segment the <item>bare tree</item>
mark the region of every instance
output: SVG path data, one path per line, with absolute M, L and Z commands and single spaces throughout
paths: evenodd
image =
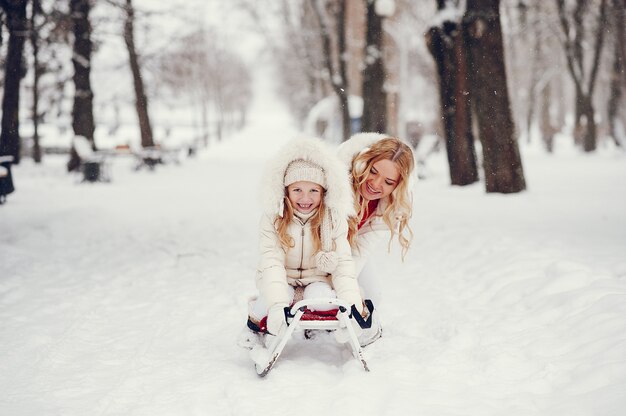
M 251 85 L 252 81 L 248 68 L 238 56 L 220 44 L 217 34 L 211 30 L 200 29 L 181 38 L 179 42 L 174 43 L 171 48 L 160 56 L 158 62 L 158 76 L 160 83 L 167 87 L 176 98 L 190 99 L 192 107 L 198 111 L 200 122 L 200 138 L 206 147 L 211 134 L 209 122 L 212 115 L 210 109 L 214 110 L 215 127 L 217 138 L 221 139 L 229 130 L 240 128 L 245 124 L 246 114 L 252 95 Z
M 464 38 L 467 46 L 470 81 L 470 94 L 472 98 L 483 151 L 483 165 L 485 173 L 486 192 L 512 193 L 519 192 L 526 188 L 519 149 L 515 134 L 515 130 L 508 93 L 503 44 L 499 10 L 500 0 L 468 0 L 466 12 L 463 21 Z
M 20 87 L 21 81 L 25 74 L 25 69 L 23 63 L 23 50 L 28 30 L 28 22 L 26 12 L 27 0 L 0 0 L 0 6 L 6 14 L 6 21 L 9 31 L 9 38 L 7 54 L 5 64 L 4 91 L 2 106 L 2 115 L 0 139 L 0 155 L 8 155 L 13 156 L 16 165 L 20 160 L 19 109 L 20 97 Z
M 70 12 L 74 37 L 72 62 L 74 69 L 73 79 L 75 88 L 72 115 L 72 125 L 74 133 L 88 139 L 95 150 L 96 148 L 94 138 L 95 124 L 93 114 L 93 95 L 90 78 L 91 66 L 91 58 L 93 47 L 91 37 L 92 29 L 89 16 L 91 9 L 91 0 L 70 0 Z M 74 148 L 72 148 L 67 166 L 68 171 L 78 170 L 80 164 L 80 160 Z
M 294 6 L 292 0 L 283 0 L 283 18 L 286 36 L 285 45 L 277 55 L 281 58 L 283 67 L 287 65 L 284 81 L 279 88 L 283 97 L 287 98 L 290 107 L 296 114 L 298 121 L 304 121 L 312 107 L 324 97 L 333 90 L 328 84 L 327 79 L 323 76 L 325 64 L 323 59 L 324 53 L 323 48 L 319 41 L 319 24 L 314 4 L 307 0 L 301 7 L 301 12 L 296 11 L 300 6 Z
M 207 35 L 203 30 L 199 30 L 182 37 L 179 41 L 172 44 L 169 50 L 165 51 L 159 58 L 158 69 L 158 75 L 159 83 L 168 88 L 173 94 L 174 98 L 184 97 L 188 99 L 193 109 L 198 111 L 193 119 L 200 118 L 199 126 L 194 120 L 199 132 L 197 137 L 206 148 L 210 136 L 209 127 L 209 104 L 211 99 L 208 87 L 208 82 L 204 78 L 209 76 L 208 61 Z
M 526 133 L 528 143 L 531 139 L 531 135 L 532 125 L 536 117 L 536 112 L 539 95 L 539 90 L 538 86 L 543 75 L 541 50 L 542 40 L 539 32 L 538 22 L 531 13 L 528 4 L 523 0 L 518 2 L 517 6 L 519 29 L 513 29 L 509 36 L 516 36 L 520 38 L 521 48 L 515 48 L 522 49 L 524 58 L 521 64 L 525 67 L 529 67 L 526 92 L 525 118 L 522 122 L 521 117 L 517 124 L 523 127 Z M 511 50 L 515 43 L 511 41 Z M 514 84 L 514 79 L 509 83 Z M 514 102 L 511 107 L 515 108 Z M 518 73 L 522 71 L 514 71 Z
M 74 99 L 73 95 L 76 89 L 73 84 L 74 69 L 72 60 L 67 58 L 67 53 L 72 51 L 74 47 L 73 38 L 74 26 L 68 2 L 56 2 L 52 0 L 33 0 L 33 5 L 37 2 L 39 6 L 33 17 L 31 13 L 31 43 L 36 41 L 37 47 L 32 50 L 30 66 L 33 70 L 32 84 L 28 86 L 32 91 L 32 103 L 31 103 L 33 123 L 39 126 L 45 122 L 56 122 L 61 129 L 67 129 L 67 125 L 58 121 L 71 119 L 71 106 L 68 113 L 66 103 Z M 37 111 L 35 115 L 35 94 Z M 71 129 L 71 120 L 68 124 Z
M 256 31 L 263 38 L 276 66 L 276 70 L 280 75 L 281 82 L 277 84 L 278 95 L 287 102 L 289 109 L 298 123 L 303 123 L 312 107 L 320 100 L 333 91 L 328 84 L 327 77 L 322 76 L 326 71 L 323 58 L 324 54 L 319 35 L 319 25 L 317 15 L 315 11 L 315 2 L 310 0 L 287 0 L 267 2 L 261 2 L 254 0 L 236 0 L 237 7 L 246 12 L 251 19 Z M 273 18 L 277 18 L 276 22 L 269 22 Z
M 124 26 L 124 40 L 127 47 L 132 75 L 135 94 L 135 105 L 138 117 L 141 137 L 141 143 L 142 147 L 150 147 L 154 146 L 154 142 L 148 109 L 148 101 L 144 87 L 138 53 L 135 44 L 134 36 L 135 10 L 131 0 L 126 0 L 124 8 L 126 14 Z
M 33 68 L 32 105 L 33 135 L 33 160 L 37 163 L 41 163 L 42 155 L 39 138 L 39 122 L 40 118 L 39 101 L 39 82 L 42 72 L 42 66 L 39 60 L 39 32 L 41 27 L 38 23 L 38 16 L 42 14 L 41 5 L 41 0 L 32 0 L 30 23 L 30 40 L 32 48 Z
M 549 153 L 553 151 L 554 137 L 562 124 L 558 122 L 558 113 L 563 111 L 563 105 L 562 100 L 554 100 L 555 90 L 561 79 L 560 75 L 563 63 L 559 56 L 554 56 L 553 49 L 559 47 L 554 38 L 554 14 L 550 4 L 543 2 L 520 1 L 517 8 L 519 12 L 521 29 L 525 34 L 524 39 L 518 59 L 518 73 L 531 62 L 531 68 L 528 83 L 528 101 L 526 111 L 525 127 L 528 141 L 531 140 L 533 125 L 537 124 L 543 145 Z
M 606 0 L 593 1 L 585 0 L 576 0 L 574 10 L 570 14 L 566 8 L 565 0 L 556 0 L 560 22 L 563 34 L 563 45 L 567 62 L 567 68 L 575 86 L 576 96 L 575 127 L 575 134 L 577 141 L 582 141 L 583 149 L 587 152 L 595 150 L 597 138 L 595 114 L 593 103 L 593 97 L 600 61 L 600 57 L 604 41 L 604 27 L 606 23 Z M 584 44 L 590 41 L 587 37 L 586 32 L 585 15 L 590 21 L 588 10 L 591 5 L 597 6 L 597 10 L 595 26 L 595 31 L 591 40 L 593 42 L 592 57 L 590 63 L 587 62 Z
M 463 40 L 460 22 L 456 20 L 447 18 L 441 25 L 431 27 L 425 36 L 429 49 L 435 61 L 439 78 L 440 101 L 450 175 L 452 185 L 467 185 L 478 181 L 478 174 L 472 129 L 472 122 L 465 46 Z M 447 6 L 445 0 L 437 0 L 438 11 L 444 10 Z
M 553 153 L 554 136 L 557 131 L 553 123 L 550 111 L 551 95 L 551 90 L 550 85 L 548 82 L 541 91 L 540 110 L 540 129 L 544 146 L 549 153 Z
M 56 121 L 65 115 L 66 110 L 62 103 L 67 101 L 66 91 L 71 83 L 73 72 L 71 59 L 58 55 L 66 55 L 68 45 L 73 48 L 71 39 L 73 31 L 72 17 L 69 10 L 69 1 L 61 4 L 52 0 L 32 0 L 30 11 L 30 26 L 29 35 L 31 47 L 30 59 L 27 64 L 32 70 L 31 83 L 26 85 L 26 89 L 30 89 L 30 106 L 33 131 L 31 155 L 36 163 L 41 162 L 43 150 L 40 144 L 40 126 L 45 120 L 46 115 L 55 112 L 54 117 Z
M 361 130 L 368 132 L 376 132 L 385 133 L 387 129 L 387 94 L 384 87 L 386 77 L 384 59 L 383 36 L 383 30 L 382 23 L 384 17 L 378 14 L 376 10 L 376 1 L 366 0 L 367 9 L 365 59 L 363 73 L 363 112 Z
M 326 14 L 323 6 L 324 0 L 314 0 L 315 4 L 314 8 L 317 16 L 320 29 L 320 35 L 322 42 L 324 52 L 323 57 L 326 69 L 328 72 L 332 88 L 339 100 L 342 117 L 342 123 L 343 141 L 347 140 L 350 136 L 351 132 L 349 107 L 348 100 L 348 91 L 345 56 L 346 49 L 345 38 L 345 1 L 333 1 L 328 4 L 328 11 L 334 18 L 337 30 L 336 32 L 337 46 L 337 60 L 339 68 L 335 70 L 334 60 L 331 43 L 331 32 L 330 25 L 326 20 Z
M 131 70 L 135 100 L 135 108 L 137 115 L 139 124 L 142 147 L 154 147 L 154 142 L 152 128 L 149 115 L 148 106 L 148 99 L 145 90 L 142 74 L 142 68 L 135 41 L 136 10 L 133 4 L 132 0 L 104 0 L 109 4 L 123 11 L 123 37 L 129 57 L 129 65 Z
M 624 24 L 626 20 L 625 5 L 623 0 L 613 0 L 613 21 L 615 35 L 613 40 L 614 44 L 613 58 L 613 62 L 611 74 L 611 81 L 610 96 L 608 104 L 608 121 L 610 134 L 617 146 L 623 146 L 623 143 L 626 139 L 624 129 L 623 121 L 620 117 L 620 106 L 623 106 L 624 88 L 626 84 L 626 38 Z M 621 128 L 617 127 L 621 124 Z
M 218 113 L 217 125 L 218 129 L 218 139 L 221 139 L 223 134 L 227 134 L 231 129 L 242 127 L 245 122 L 245 116 L 250 99 L 252 94 L 251 89 L 251 79 L 249 71 L 240 58 L 225 48 L 218 48 L 214 57 L 216 57 L 211 73 L 215 75 L 209 78 L 212 82 L 212 88 L 211 92 L 215 92 L 214 97 L 214 103 Z M 239 120 L 235 121 L 236 114 L 239 114 Z M 223 70 L 228 67 L 228 71 Z

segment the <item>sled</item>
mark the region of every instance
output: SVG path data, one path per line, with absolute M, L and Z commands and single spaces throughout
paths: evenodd
M 370 328 L 372 323 L 372 316 L 374 308 L 371 300 L 365 300 L 365 304 L 370 313 L 367 320 L 363 318 L 354 305 L 349 305 L 344 301 L 334 298 L 317 299 L 304 299 L 284 309 L 287 326 L 282 329 L 279 334 L 272 339 L 266 348 L 259 346 L 251 351 L 257 373 L 261 377 L 266 376 L 273 367 L 288 342 L 297 329 L 308 330 L 325 330 L 329 331 L 343 329 L 347 330 L 348 336 L 348 343 L 351 347 L 353 356 L 361 363 L 365 371 L 370 371 L 356 333 L 350 321 L 354 319 L 361 328 Z M 318 306 L 323 305 L 334 305 L 335 314 L 312 312 L 309 307 L 313 305 Z

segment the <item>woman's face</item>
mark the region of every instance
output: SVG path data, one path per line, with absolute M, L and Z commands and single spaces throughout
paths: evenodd
M 400 172 L 396 163 L 386 159 L 382 159 L 374 163 L 367 175 L 366 179 L 359 189 L 361 195 L 367 200 L 375 200 L 387 197 L 389 195 L 394 191 L 400 180 Z
M 288 194 L 288 198 L 294 209 L 304 214 L 308 214 L 320 205 L 323 192 L 323 188 L 318 184 L 307 181 L 299 181 L 292 184 L 287 187 Z

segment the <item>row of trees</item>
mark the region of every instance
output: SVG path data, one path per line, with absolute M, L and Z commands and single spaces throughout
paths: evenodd
M 33 97 L 34 157 L 37 162 L 41 160 L 38 128 L 40 120 L 40 95 L 39 82 L 47 67 L 40 61 L 40 51 L 42 47 L 48 46 L 52 47 L 57 41 L 73 39 L 72 46 L 72 54 L 74 93 L 72 113 L 72 127 L 75 134 L 86 137 L 95 148 L 94 136 L 95 126 L 93 111 L 93 94 L 90 77 L 93 47 L 90 13 L 93 4 L 88 0 L 69 0 L 66 11 L 53 4 L 48 14 L 44 13 L 41 0 L 2 0 L 0 4 L 9 34 L 5 68 L 2 120 L 2 131 L 0 135 L 0 154 L 13 156 L 15 163 L 19 163 L 21 154 L 21 140 L 19 130 L 20 96 L 21 82 L 27 72 L 28 67 L 24 58 L 25 41 L 30 38 L 32 46 L 33 86 Z M 124 36 L 128 37 L 129 53 L 132 61 L 137 55 L 133 49 L 132 30 L 133 8 L 131 0 L 127 0 L 125 6 L 127 13 L 127 22 Z M 67 168 L 71 170 L 78 167 L 78 157 L 74 150 Z M 143 96 L 137 95 L 137 102 L 143 104 L 136 107 L 141 108 L 140 119 L 147 113 L 146 102 L 141 102 Z M 146 130 L 145 145 L 153 145 L 150 131 Z M 144 135 L 145 125 L 142 125 L 142 145 Z M 53 36 L 47 39 L 44 35 L 44 31 Z M 47 40 L 46 46 L 41 44 L 42 38 Z M 31 10 L 30 16 L 26 15 L 29 5 Z M 63 33 L 58 37 L 59 32 Z M 149 129 L 149 119 L 147 125 Z
M 146 27 L 151 17 L 137 10 L 132 0 L 2 0 L 0 4 L 0 18 L 8 33 L 4 66 L 2 129 L 0 137 L 0 154 L 13 156 L 16 164 L 22 155 L 20 131 L 20 110 L 27 101 L 30 105 L 33 130 L 32 143 L 32 155 L 36 162 L 41 161 L 42 154 L 39 142 L 39 124 L 46 119 L 59 123 L 67 118 L 68 107 L 65 103 L 72 101 L 69 117 L 74 134 L 86 137 L 96 149 L 94 137 L 98 107 L 94 105 L 94 89 L 92 83 L 94 64 L 93 56 L 107 39 L 102 30 L 94 38 L 93 19 L 101 27 L 117 27 L 115 36 L 123 40 L 127 56 L 126 61 L 132 83 L 132 93 L 137 120 L 141 146 L 146 147 L 154 146 L 156 141 L 148 103 L 153 99 L 171 102 L 192 99 L 202 119 L 202 131 L 200 139 L 206 144 L 209 136 L 209 112 L 216 114 L 217 136 L 221 137 L 225 129 L 243 125 L 251 94 L 251 80 L 248 69 L 241 59 L 216 41 L 217 35 L 200 28 L 171 42 L 169 47 L 150 54 L 141 55 L 137 40 L 137 23 L 140 18 Z M 73 151 L 67 167 L 71 170 L 78 166 L 77 154 Z M 94 17 L 95 6 L 104 11 Z M 28 97 L 20 96 L 20 91 L 31 92 Z M 4 39 L 0 36 L 1 46 Z
M 540 137 L 548 151 L 552 151 L 556 132 L 564 132 L 572 136 L 579 147 L 586 152 L 594 151 L 601 140 L 612 140 L 616 146 L 624 146 L 626 139 L 625 125 L 626 118 L 624 89 L 626 85 L 624 62 L 626 56 L 624 0 L 501 0 L 499 7 L 503 29 L 507 76 L 514 122 L 521 137 Z M 460 1 L 437 2 L 437 25 L 428 25 L 427 38 L 440 37 L 449 49 L 447 53 L 454 49 L 462 53 L 467 47 L 466 29 L 470 16 L 459 9 Z M 462 79 L 467 79 L 464 68 L 455 68 L 451 66 Z M 464 98 L 459 95 L 453 102 L 457 104 Z
M 478 181 L 482 166 L 488 192 L 516 192 L 526 188 L 518 147 L 519 136 L 530 138 L 538 129 L 549 151 L 556 133 L 571 125 L 574 138 L 584 151 L 594 151 L 601 131 L 619 146 L 624 140 L 624 0 L 434 0 L 426 3 L 407 0 L 238 0 L 232 4 L 246 11 L 266 40 L 280 75 L 279 91 L 301 123 L 318 101 L 333 95 L 339 104 L 343 140 L 356 129 L 348 104 L 352 95 L 363 99 L 359 130 L 387 132 L 410 138 L 409 124 L 418 125 L 422 132 L 439 132 L 445 139 L 452 184 L 465 185 Z M 93 93 L 89 85 L 93 49 L 102 45 L 103 39 L 92 40 L 91 6 L 106 7 L 122 31 L 131 70 L 142 144 L 149 147 L 154 143 L 147 98 L 185 101 L 198 115 L 202 139 L 207 143 L 212 115 L 218 138 L 227 127 L 245 124 L 251 81 L 247 67 L 220 38 L 220 33 L 199 24 L 170 36 L 167 46 L 156 52 L 140 54 L 135 37 L 137 12 L 131 0 L 0 0 L 9 37 L 6 53 L 2 129 L 0 153 L 19 156 L 18 112 L 19 82 L 32 67 L 33 79 L 31 84 L 35 145 L 37 149 L 37 122 L 56 107 L 61 115 L 65 81 L 74 80 L 72 123 L 74 131 L 93 140 Z M 70 76 L 64 68 L 70 60 L 74 64 Z M 24 55 L 21 50 L 30 43 L 32 53 Z M 191 3 L 187 9 L 198 11 Z
M 550 152 L 556 132 L 567 131 L 570 117 L 574 140 L 585 151 L 593 151 L 598 144 L 598 121 L 618 146 L 626 140 L 624 129 L 624 0 L 433 0 L 430 4 L 405 0 L 303 0 L 276 2 L 255 2 L 240 0 L 268 39 L 283 73 L 290 74 L 280 86 L 296 117 L 302 121 L 316 102 L 329 95 L 336 94 L 341 109 L 344 140 L 349 134 L 348 94 L 354 94 L 363 97 L 362 131 L 380 131 L 408 135 L 406 125 L 393 125 L 399 122 L 418 121 L 422 130 L 438 131 L 439 124 L 446 144 L 452 185 L 467 185 L 479 180 L 479 167 L 483 167 L 487 192 L 517 192 L 526 188 L 518 145 L 519 136 L 532 137 L 537 129 Z M 421 115 L 408 114 L 412 109 L 435 104 L 429 99 L 428 92 L 438 93 L 440 113 L 427 121 L 427 111 L 420 110 Z M 267 30 L 276 16 L 282 31 Z M 606 111 L 596 112 L 597 102 L 608 103 Z M 481 159 L 477 159 L 476 140 L 480 143 Z M 268 13 L 260 12 L 272 5 L 276 7 Z M 421 36 L 424 47 L 413 41 Z M 599 82 L 602 86 L 600 95 L 596 94 Z M 421 77 L 427 82 L 414 82 Z
M 161 86 L 166 88 L 173 94 L 184 96 L 192 108 L 197 109 L 199 117 L 200 138 L 206 147 L 211 131 L 209 118 L 211 113 L 215 113 L 215 133 L 218 139 L 222 138 L 229 127 L 242 128 L 246 123 L 247 110 L 252 96 L 252 79 L 248 68 L 238 56 L 219 42 L 220 34 L 206 28 L 198 28 L 175 42 L 172 48 L 159 56 L 156 65 L 157 78 Z M 210 111 L 212 103 L 215 107 L 213 112 Z
M 396 2 L 364 0 L 357 5 L 354 1 L 311 0 L 296 2 L 285 2 L 282 9 L 288 35 L 287 40 L 277 52 L 285 57 L 279 61 L 286 65 L 306 66 L 314 69 L 300 72 L 301 78 L 295 81 L 311 86 L 309 99 L 303 102 L 317 101 L 329 89 L 337 95 L 342 113 L 344 141 L 350 134 L 350 122 L 347 96 L 350 90 L 359 90 L 363 100 L 361 131 L 389 132 L 390 128 L 388 109 L 388 69 L 385 65 L 385 26 L 397 7 Z M 460 86 L 473 102 L 480 139 L 483 144 L 483 152 L 487 192 L 518 192 L 526 188 L 508 96 L 498 1 L 467 1 L 467 43 L 459 45 L 467 54 L 467 61 L 454 63 L 464 66 L 463 85 L 459 85 L 444 70 L 456 59 L 453 53 L 447 53 L 444 63 L 445 41 L 442 36 L 431 37 L 430 44 L 432 53 L 440 65 L 442 99 Z M 446 127 L 447 145 L 454 184 L 464 185 L 478 181 L 477 163 L 471 134 L 460 141 L 450 137 L 453 130 Z M 359 29 L 364 32 L 362 49 L 358 66 L 363 84 L 351 89 L 347 66 L 351 59 L 354 63 L 356 53 L 348 44 L 346 25 L 351 25 L 352 34 Z M 461 113 L 468 132 L 473 128 L 469 104 Z M 442 101 L 444 119 L 451 119 L 453 109 L 449 102 Z M 401 8 L 411 8 L 411 2 L 398 3 Z M 352 20 L 346 19 L 346 8 L 352 12 Z M 441 0 L 439 5 L 442 9 L 451 2 Z M 302 114 L 306 114 L 307 106 L 303 107 Z M 359 26 L 359 16 L 363 22 Z
M 446 146 L 452 185 L 467 185 L 479 180 L 474 143 L 473 124 L 476 124 L 482 146 L 486 188 L 488 192 L 517 192 L 526 188 L 508 93 L 499 6 L 499 0 L 482 1 L 468 0 L 466 11 L 456 9 L 453 17 L 443 21 L 441 25 L 432 27 L 427 36 L 427 43 L 437 65 L 440 82 L 440 91 Z M 438 0 L 438 7 L 440 11 L 450 6 L 448 1 Z
M 583 150 L 589 152 L 595 150 L 602 136 L 612 139 L 617 146 L 624 146 L 624 90 L 626 83 L 624 64 L 626 57 L 626 47 L 624 33 L 625 16 L 623 0 L 554 0 L 547 2 L 524 0 L 513 9 L 512 17 L 516 23 L 510 36 L 517 35 L 521 40 L 517 42 L 511 41 L 512 53 L 519 55 L 518 62 L 531 69 L 526 74 L 520 73 L 513 78 L 514 87 L 522 89 L 526 92 L 518 103 L 519 125 L 528 130 L 534 123 L 538 126 L 547 148 L 551 152 L 554 133 L 561 129 L 565 112 L 571 114 L 574 140 Z M 518 44 L 521 44 L 529 50 L 522 50 Z
M 385 86 L 388 77 L 384 61 L 384 45 L 383 20 L 394 12 L 393 1 L 335 0 L 305 0 L 273 2 L 257 2 L 246 0 L 238 0 L 238 6 L 248 12 L 257 26 L 259 33 L 264 36 L 276 60 L 279 73 L 287 75 L 278 87 L 283 98 L 287 100 L 297 120 L 302 123 L 311 109 L 317 102 L 331 94 L 337 97 L 341 114 L 342 138 L 347 139 L 352 133 L 349 108 L 349 94 L 363 97 L 363 109 L 361 123 L 361 131 L 387 131 L 388 116 L 387 111 L 387 92 Z M 279 34 L 267 29 L 277 17 L 282 30 Z M 363 37 L 363 45 L 356 45 L 355 37 Z M 359 57 L 354 51 L 355 47 L 361 50 Z M 358 68 L 359 76 L 355 78 L 355 68 Z

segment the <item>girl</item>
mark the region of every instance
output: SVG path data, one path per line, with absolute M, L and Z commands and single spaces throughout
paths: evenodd
M 354 199 L 354 205 L 357 215 L 350 221 L 349 239 L 352 247 L 356 274 L 365 298 L 371 298 L 377 305 L 381 299 L 380 277 L 373 269 L 373 265 L 367 262 L 372 254 L 382 249 L 382 243 L 387 241 L 388 251 L 394 236 L 399 241 L 403 259 L 409 247 L 413 235 L 408 222 L 412 214 L 412 174 L 414 167 L 414 158 L 411 148 L 399 139 L 376 133 L 360 133 L 353 136 L 339 147 L 339 156 L 346 165 L 350 174 Z M 362 345 L 373 342 L 381 335 L 382 328 L 377 323 L 369 334 L 363 333 L 360 339 Z
M 260 296 L 250 303 L 248 327 L 255 332 L 278 334 L 285 323 L 283 308 L 293 302 L 296 287 L 304 287 L 303 298 L 337 297 L 357 306 L 357 310 L 362 310 L 363 306 L 359 288 L 355 277 L 354 268 L 348 237 L 348 216 L 354 213 L 349 179 L 342 164 L 324 143 L 316 139 L 300 139 L 288 143 L 270 163 L 262 184 L 262 194 L 265 212 L 261 220 L 260 243 L 260 256 L 256 281 Z

